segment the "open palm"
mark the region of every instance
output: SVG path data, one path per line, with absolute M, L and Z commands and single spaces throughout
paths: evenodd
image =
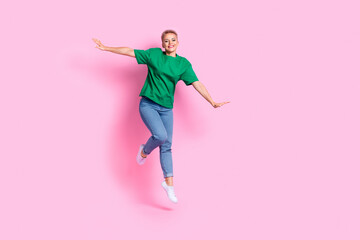
M 98 45 L 95 47 L 101 50 L 105 50 L 105 46 L 102 44 L 100 40 L 93 38 L 92 40 Z
M 216 108 L 220 107 L 225 104 L 230 103 L 229 100 L 228 102 L 216 103 L 214 103 L 213 107 Z

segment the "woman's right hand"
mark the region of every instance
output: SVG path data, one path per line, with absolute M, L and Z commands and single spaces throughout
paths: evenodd
M 98 45 L 95 47 L 101 50 L 105 50 L 106 47 L 102 44 L 100 40 L 93 38 L 92 40 Z

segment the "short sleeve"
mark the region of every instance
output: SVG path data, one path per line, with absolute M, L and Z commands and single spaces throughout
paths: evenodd
M 147 64 L 149 62 L 150 58 L 150 49 L 146 50 L 134 49 L 135 58 L 136 58 L 138 64 Z
M 186 70 L 180 77 L 180 79 L 184 81 L 184 82 L 187 86 L 191 84 L 196 81 L 199 81 L 193 69 L 191 64 L 189 62 L 189 64 Z

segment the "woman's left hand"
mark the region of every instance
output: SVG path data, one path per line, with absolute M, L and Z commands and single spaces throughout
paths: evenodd
M 228 102 L 216 103 L 213 104 L 213 107 L 216 108 L 220 107 L 225 104 L 230 103 L 229 100 Z

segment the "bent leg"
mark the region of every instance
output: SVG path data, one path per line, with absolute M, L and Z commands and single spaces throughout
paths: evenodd
M 156 108 L 144 102 L 140 102 L 139 111 L 142 119 L 144 123 L 151 133 L 152 135 L 148 140 L 145 145 L 143 149 L 143 152 L 147 155 L 151 153 L 154 149 L 162 144 L 166 141 L 167 137 L 167 133 L 162 121 L 160 117 L 160 115 Z

